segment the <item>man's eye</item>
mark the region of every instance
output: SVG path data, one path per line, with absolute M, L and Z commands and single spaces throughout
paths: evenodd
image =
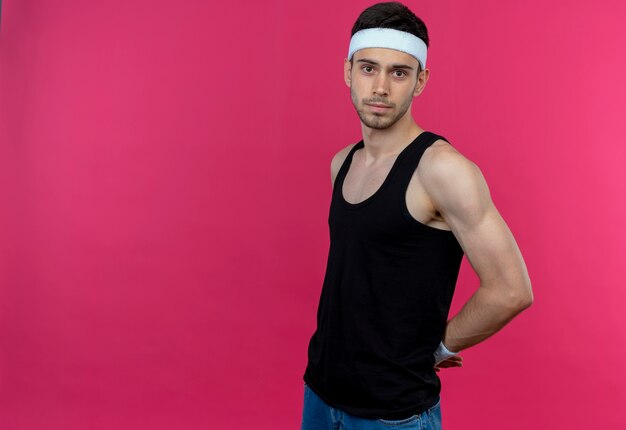
M 399 77 L 403 77 L 407 74 L 403 71 L 401 70 L 397 70 L 393 73 L 399 73 L 401 74 L 395 76 Z
M 363 69 L 365 71 L 368 73 L 369 73 L 374 69 L 370 66 L 364 66 Z

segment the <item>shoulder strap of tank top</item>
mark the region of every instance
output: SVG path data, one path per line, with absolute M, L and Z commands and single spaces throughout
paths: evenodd
M 333 188 L 333 192 L 337 188 L 336 185 L 338 184 L 342 184 L 345 176 L 346 175 L 352 160 L 354 153 L 360 148 L 364 147 L 364 143 L 362 139 L 353 146 L 344 160 L 335 178 Z
M 418 136 L 419 142 L 411 148 L 409 152 L 401 164 L 398 168 L 397 176 L 400 181 L 402 181 L 403 185 L 407 185 L 414 172 L 417 167 L 422 156 L 426 149 L 432 145 L 437 140 L 442 139 L 448 142 L 443 136 L 427 131 L 425 131 Z

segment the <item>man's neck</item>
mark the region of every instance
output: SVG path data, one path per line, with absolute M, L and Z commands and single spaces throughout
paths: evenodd
M 382 130 L 370 128 L 361 123 L 362 127 L 363 140 L 366 157 L 374 161 L 386 158 L 400 152 L 424 130 L 413 120 L 412 116 L 407 115 L 408 118 L 404 118 L 396 123 L 391 127 Z

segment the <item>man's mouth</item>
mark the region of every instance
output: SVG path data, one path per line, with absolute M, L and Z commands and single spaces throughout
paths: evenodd
M 364 103 L 369 106 L 371 111 L 379 113 L 382 113 L 391 108 L 391 106 L 383 104 L 377 103 Z
M 392 106 L 388 105 L 379 103 L 364 103 L 370 106 L 384 108 L 389 108 Z

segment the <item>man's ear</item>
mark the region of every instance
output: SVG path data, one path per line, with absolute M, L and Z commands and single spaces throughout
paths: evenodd
M 416 86 L 414 90 L 414 97 L 420 95 L 424 89 L 428 81 L 430 72 L 429 69 L 426 69 L 422 71 L 418 74 Z
M 344 80 L 347 86 L 350 87 L 351 85 L 351 65 L 350 61 L 346 58 L 344 60 Z

